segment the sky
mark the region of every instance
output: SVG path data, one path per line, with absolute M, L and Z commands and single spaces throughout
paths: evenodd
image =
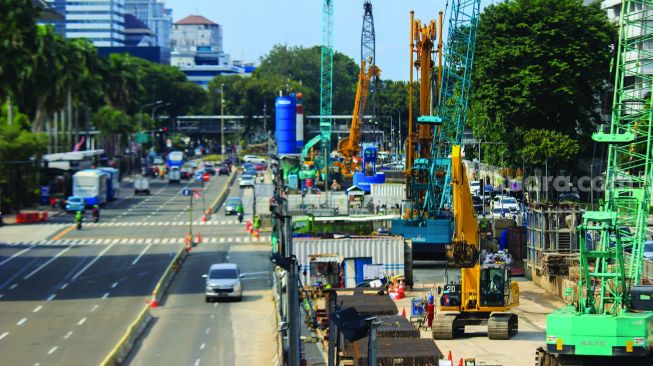
M 256 62 L 277 44 L 308 47 L 321 44 L 321 20 L 322 0 L 249 0 L 245 1 L 233 0 L 164 0 L 167 7 L 173 9 L 173 21 L 177 21 L 189 15 L 201 15 L 223 26 L 223 44 L 224 52 L 230 54 L 232 60 L 242 60 L 248 62 Z M 445 16 L 445 27 L 448 20 L 452 0 L 372 0 L 376 39 L 376 63 L 382 70 L 381 79 L 408 80 L 409 74 L 409 11 L 414 10 L 416 19 L 420 19 L 423 23 L 437 18 L 438 11 L 445 9 L 445 4 L 449 4 Z M 334 49 L 347 55 L 359 62 L 363 11 L 363 0 L 334 0 Z M 499 0 L 481 0 L 482 7 Z

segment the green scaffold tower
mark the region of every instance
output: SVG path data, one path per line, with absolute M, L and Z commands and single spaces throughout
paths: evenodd
M 323 0 L 322 17 L 322 37 L 321 60 L 320 102 L 320 129 L 322 157 L 323 163 L 318 165 L 320 169 L 324 169 L 325 191 L 328 184 L 329 154 L 331 149 L 332 113 L 332 97 L 333 55 L 333 13 L 334 9 L 333 4 L 333 0 Z
M 652 174 L 652 138 L 653 46 L 653 0 L 623 0 L 619 29 L 611 125 L 609 130 L 603 129 L 593 135 L 594 142 L 610 144 L 605 179 L 605 195 L 599 211 L 586 211 L 578 228 L 580 256 L 580 275 L 577 289 L 568 289 L 569 305 L 554 312 L 547 317 L 546 350 L 540 350 L 540 356 L 552 365 L 601 365 L 605 364 L 652 365 L 651 353 L 653 345 L 653 286 L 642 286 L 641 279 L 643 252 L 649 214 Z

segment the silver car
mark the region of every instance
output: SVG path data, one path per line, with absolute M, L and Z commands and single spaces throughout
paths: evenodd
M 239 181 L 239 186 L 240 188 L 249 187 L 253 187 L 255 183 L 253 175 L 244 174 L 240 176 Z
M 225 215 L 228 215 L 237 214 L 236 210 L 238 206 L 242 206 L 243 205 L 242 200 L 238 197 L 232 197 L 227 200 L 227 201 L 225 205 Z
M 241 280 L 242 276 L 237 265 L 232 263 L 211 264 L 208 273 L 202 276 L 206 279 L 205 295 L 207 303 L 213 300 L 224 298 L 234 298 L 239 301 L 242 299 L 243 290 Z

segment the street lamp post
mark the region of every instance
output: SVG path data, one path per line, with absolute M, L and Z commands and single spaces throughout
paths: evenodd
M 152 110 L 151 114 L 151 118 L 153 122 L 155 119 L 156 114 L 156 110 L 162 107 L 165 107 L 170 105 L 170 103 L 166 103 L 164 104 L 158 103 Z M 162 151 L 163 149 L 164 144 L 162 142 Z M 163 135 L 162 136 L 163 138 Z
M 221 83 L 221 90 L 220 94 L 221 98 L 221 153 L 224 157 L 225 152 L 224 135 L 224 83 Z

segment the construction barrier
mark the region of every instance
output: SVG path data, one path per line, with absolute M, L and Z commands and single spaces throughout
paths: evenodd
M 25 212 L 16 214 L 16 224 L 32 223 L 39 222 L 43 222 L 48 221 L 48 211 L 36 211 L 34 212 Z
M 224 190 L 220 193 L 210 206 L 208 210 L 210 212 L 214 212 L 225 197 L 227 192 L 229 188 L 233 182 L 235 177 L 235 172 L 232 172 L 230 175 Z

